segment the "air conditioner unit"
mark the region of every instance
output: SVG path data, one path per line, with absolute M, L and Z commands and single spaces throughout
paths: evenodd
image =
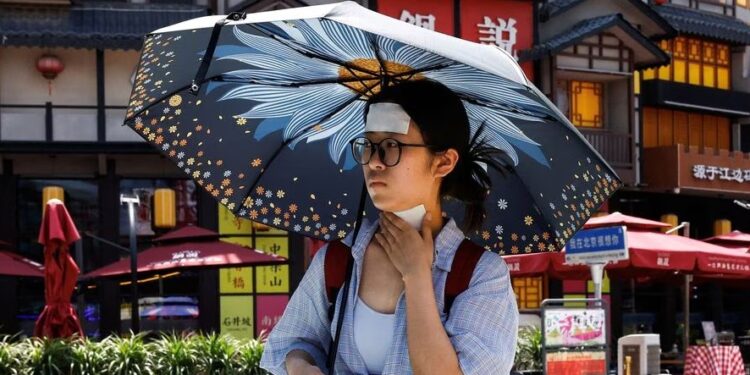
M 660 356 L 661 352 L 660 345 L 660 338 L 658 334 L 635 334 L 622 337 L 618 340 L 618 375 L 656 375 L 660 374 Z

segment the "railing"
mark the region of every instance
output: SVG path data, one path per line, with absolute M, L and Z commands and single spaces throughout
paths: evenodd
M 55 105 L 48 102 L 42 105 L 26 104 L 0 104 L 0 142 L 24 141 L 29 142 L 92 142 L 96 143 L 107 142 L 143 142 L 141 138 L 133 131 L 122 125 L 126 110 L 126 106 L 105 106 L 99 107 L 95 105 Z
M 587 140 L 601 155 L 612 167 L 619 168 L 633 168 L 633 154 L 634 146 L 632 134 L 615 134 L 605 130 L 588 130 L 578 128 Z

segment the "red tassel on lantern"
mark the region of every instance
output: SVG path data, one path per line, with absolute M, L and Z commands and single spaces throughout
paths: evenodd
M 48 81 L 49 94 L 51 97 L 51 85 L 56 76 L 64 70 L 64 65 L 60 59 L 56 56 L 51 54 L 43 54 L 37 61 L 36 68 Z

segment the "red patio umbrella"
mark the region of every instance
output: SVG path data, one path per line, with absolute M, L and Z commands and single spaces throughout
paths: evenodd
M 44 274 L 42 265 L 24 257 L 10 251 L 6 251 L 0 250 L 0 276 L 40 277 L 44 277 Z
M 43 217 L 38 240 L 44 247 L 45 306 L 36 323 L 34 331 L 34 336 L 45 337 L 69 337 L 76 334 L 82 337 L 83 333 L 80 323 L 70 301 L 79 273 L 79 269 L 69 254 L 69 245 L 80 239 L 77 229 L 62 201 L 56 199 L 52 199 L 47 202 Z
M 262 252 L 219 240 L 220 234 L 206 229 L 193 226 L 189 226 L 171 232 L 154 240 L 157 245 L 139 253 L 137 261 L 137 272 L 141 273 L 161 271 L 172 271 L 190 267 L 211 267 L 284 264 L 286 258 Z M 130 273 L 130 259 L 123 259 L 84 275 L 83 278 L 105 277 L 122 275 Z
M 742 232 L 736 230 L 729 233 L 704 239 L 704 241 L 717 244 L 725 247 L 750 252 L 750 234 Z

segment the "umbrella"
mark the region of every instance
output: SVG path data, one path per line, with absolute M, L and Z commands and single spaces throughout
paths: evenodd
M 493 188 L 486 201 L 487 217 L 482 227 L 467 235 L 488 250 L 542 252 L 558 250 L 621 184 L 615 173 L 556 108 L 529 82 L 514 59 L 503 50 L 426 30 L 374 12 L 350 2 L 243 15 L 203 17 L 161 29 L 146 36 L 124 122 L 176 164 L 222 204 L 241 217 L 322 240 L 342 238 L 355 229 L 362 215 L 373 216 L 377 213 L 366 197 L 361 169 L 349 153 L 349 142 L 364 132 L 364 112 L 369 97 L 384 86 L 414 79 L 430 79 L 444 84 L 462 99 L 474 134 L 482 126 L 484 140 L 506 154 L 514 172 L 505 176 L 490 170 Z M 445 202 L 446 214 L 462 222 L 462 206 L 456 202 Z
M 729 233 L 708 238 L 704 239 L 704 241 L 717 244 L 726 247 L 746 251 L 750 254 L 750 234 L 736 230 Z
M 0 275 L 5 276 L 38 277 L 44 277 L 44 273 L 42 265 L 22 256 L 11 251 L 0 250 Z M 0 240 L 0 248 L 9 248 L 10 244 Z
M 50 199 L 46 205 L 38 239 L 44 248 L 45 306 L 36 323 L 34 330 L 34 335 L 40 337 L 69 337 L 75 334 L 82 337 L 83 332 L 75 311 L 70 302 L 71 297 L 80 271 L 75 262 L 69 254 L 69 245 L 81 238 L 63 202 L 57 199 Z
M 154 240 L 158 245 L 145 250 L 138 254 L 137 265 L 137 273 L 164 271 L 170 271 L 189 268 L 285 264 L 285 258 L 219 240 L 219 234 L 204 228 L 189 226 L 168 233 Z M 124 259 L 85 274 L 82 278 L 87 279 L 98 277 L 108 277 L 130 274 L 130 259 Z

